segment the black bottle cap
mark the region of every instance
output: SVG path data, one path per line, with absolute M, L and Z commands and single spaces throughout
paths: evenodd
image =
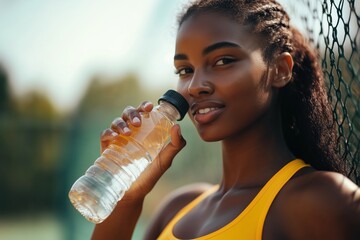
M 180 115 L 180 119 L 178 119 L 178 121 L 182 120 L 186 114 L 189 108 L 189 105 L 186 99 L 179 93 L 175 91 L 170 89 L 164 95 L 159 98 L 158 102 L 163 101 L 169 102 L 171 104 L 177 109 Z

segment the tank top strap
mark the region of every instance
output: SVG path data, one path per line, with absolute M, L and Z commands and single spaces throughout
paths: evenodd
M 209 234 L 196 238 L 197 240 L 214 239 L 255 239 L 259 240 L 262 239 L 262 232 L 266 216 L 273 201 L 282 188 L 291 178 L 296 172 L 302 168 L 310 165 L 299 159 L 295 159 L 287 164 L 276 173 L 264 186 L 246 208 L 244 209 L 242 213 L 225 226 Z M 215 185 L 196 198 L 177 213 L 165 228 L 158 239 L 163 240 L 167 239 L 175 240 L 177 239 L 172 232 L 175 225 L 180 219 L 207 197 L 218 189 L 220 185 Z
M 283 187 L 295 174 L 297 172 L 302 168 L 310 165 L 305 163 L 302 159 L 295 159 L 287 164 L 274 175 L 266 184 L 259 193 L 258 196 L 262 198 L 256 203 L 259 208 L 259 216 L 258 227 L 256 233 L 256 239 L 262 239 L 262 234 L 265 221 L 268 212 L 275 198 L 280 191 Z

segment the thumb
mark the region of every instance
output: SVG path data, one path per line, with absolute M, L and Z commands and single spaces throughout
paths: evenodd
M 139 195 L 143 197 L 148 194 L 158 181 L 165 172 L 171 165 L 174 158 L 177 154 L 186 144 L 186 142 L 182 136 L 179 125 L 174 125 L 170 131 L 171 141 L 164 147 L 153 161 L 145 170 L 135 182 L 127 192 L 123 199 L 126 197 L 127 200 L 133 201 L 134 198 L 139 198 Z
M 171 139 L 169 143 L 162 149 L 157 158 L 158 168 L 160 170 L 161 174 L 165 172 L 171 165 L 174 158 L 177 154 L 181 150 L 186 146 L 186 141 L 183 137 L 181 133 L 181 129 L 179 125 L 177 124 L 172 127 L 172 128 L 170 132 Z

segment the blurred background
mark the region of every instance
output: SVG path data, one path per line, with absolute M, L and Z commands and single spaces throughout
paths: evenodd
M 177 79 L 172 63 L 176 30 L 176 17 L 187 0 L 151 0 L 135 1 L 113 0 L 66 0 L 58 1 L 36 0 L 0 0 L 0 216 L 0 239 L 12 240 L 25 239 L 79 240 L 89 239 L 94 225 L 83 218 L 70 204 L 67 194 L 74 181 L 81 176 L 99 155 L 99 137 L 102 130 L 108 127 L 112 120 L 120 114 L 126 105 L 136 106 L 145 99 L 156 103 L 158 97 L 169 88 L 175 88 Z M 327 78 L 330 96 L 342 136 L 339 142 L 339 150 L 346 149 L 348 154 L 343 158 L 353 164 L 356 174 L 359 158 L 359 61 L 359 13 L 353 1 L 327 4 L 320 1 L 303 1 L 290 5 L 283 1 L 298 27 L 309 34 L 309 38 L 322 51 L 322 62 Z M 205 143 L 200 140 L 187 117 L 181 124 L 183 133 L 189 145 L 179 154 L 173 165 L 146 200 L 143 213 L 133 239 L 140 239 L 148 220 L 163 197 L 174 188 L 195 181 L 218 182 L 221 172 L 220 149 L 218 143 Z
M 176 30 L 176 16 L 181 9 L 185 1 L 152 0 L 136 1 L 112 0 L 66 0 L 58 1 L 36 0 L 0 0 L 0 181 L 0 239 L 14 240 L 23 239 L 50 239 L 55 240 L 70 239 L 89 239 L 94 225 L 88 222 L 73 208 L 68 199 L 67 194 L 74 181 L 81 176 L 99 155 L 99 138 L 101 131 L 108 127 L 112 120 L 120 115 L 126 105 L 136 105 L 145 100 L 156 102 L 158 97 L 168 89 L 176 87 L 177 76 L 174 74 L 173 59 Z M 207 171 L 220 162 L 215 161 L 217 152 L 214 147 L 204 155 L 200 153 L 202 148 L 208 148 L 198 138 L 189 121 L 185 119 L 183 123 L 183 131 L 190 145 L 197 144 L 199 152 L 191 153 L 187 148 L 173 165 L 175 170 L 168 173 L 147 200 L 144 213 L 133 239 L 140 239 L 144 224 L 163 196 L 175 187 L 197 179 L 203 181 L 217 181 L 216 176 Z M 196 172 L 189 171 L 188 165 L 202 170 L 200 175 Z M 203 159 L 209 162 L 200 162 L 193 159 Z

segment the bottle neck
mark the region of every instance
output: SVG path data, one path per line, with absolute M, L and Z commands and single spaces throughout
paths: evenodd
M 179 119 L 180 119 L 180 115 L 178 111 L 173 105 L 168 102 L 164 101 L 160 101 L 159 105 L 158 105 L 153 109 L 158 111 L 164 115 L 170 120 L 174 122 Z

